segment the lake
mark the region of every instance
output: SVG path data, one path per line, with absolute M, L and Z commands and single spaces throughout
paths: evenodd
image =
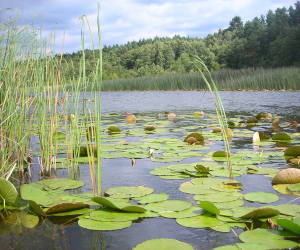
M 188 133 L 202 130 L 205 140 L 206 149 L 202 150 L 203 156 L 184 157 L 173 162 L 159 161 L 161 152 L 157 150 L 153 155 L 158 161 L 154 161 L 147 157 L 136 160 L 136 165 L 132 168 L 130 157 L 107 157 L 102 160 L 102 184 L 103 190 L 117 186 L 144 186 L 154 188 L 155 193 L 169 193 L 169 199 L 178 200 L 187 200 L 196 205 L 193 195 L 179 191 L 180 184 L 190 180 L 190 178 L 175 180 L 164 179 L 149 173 L 157 167 L 178 164 L 209 161 L 209 152 L 225 149 L 223 143 L 211 134 L 211 128 L 217 124 L 214 106 L 209 92 L 184 91 L 144 92 L 101 92 L 101 102 L 103 129 L 111 125 L 118 125 L 122 131 L 121 135 L 111 136 L 104 133 L 103 139 L 108 141 L 112 139 L 118 142 L 126 141 L 143 144 L 143 139 L 165 139 L 169 138 L 183 140 Z M 196 249 L 212 249 L 219 246 L 240 242 L 233 230 L 227 233 L 219 232 L 209 229 L 199 229 L 184 227 L 176 223 L 175 219 L 159 217 L 140 219 L 127 228 L 120 230 L 103 232 L 86 230 L 80 227 L 75 223 L 68 226 L 59 225 L 46 220 L 39 226 L 32 229 L 18 228 L 13 231 L 0 230 L 0 249 L 96 249 L 127 250 L 146 240 L 157 238 L 172 238 L 189 243 Z M 274 117 L 280 117 L 283 131 L 293 135 L 292 144 L 299 144 L 300 138 L 300 128 L 295 129 L 288 126 L 289 122 L 296 121 L 300 122 L 300 92 L 277 92 L 273 91 L 259 92 L 235 92 L 225 91 L 220 93 L 228 119 L 238 124 L 260 113 L 271 113 Z M 233 129 L 234 135 L 231 145 L 233 154 L 243 151 L 264 152 L 281 152 L 282 148 L 276 146 L 274 142 L 261 146 L 255 147 L 252 142 L 252 134 L 256 131 L 262 131 L 269 135 L 273 134 L 271 120 L 267 120 L 250 127 L 241 126 Z M 300 205 L 300 200 L 295 200 L 295 195 L 280 195 L 273 189 L 271 184 L 272 178 L 263 175 L 244 173 L 233 178 L 243 183 L 242 194 L 259 191 L 273 193 L 279 195 L 280 199 L 270 205 L 276 205 L 289 202 Z M 79 192 L 92 192 L 88 164 L 80 164 L 80 177 L 86 184 Z M 284 158 L 276 158 L 272 160 L 262 160 L 261 164 L 257 163 L 254 165 L 277 169 L 285 169 L 287 165 Z M 125 124 L 125 111 L 135 114 L 138 122 L 134 125 Z M 143 129 L 146 124 L 153 124 L 162 129 L 153 134 L 144 134 Z M 171 112 L 176 114 L 176 118 L 168 121 L 164 112 Z M 205 114 L 203 118 L 194 118 L 194 112 L 203 110 Z M 262 204 L 245 201 L 244 206 L 263 206 Z M 58 170 L 60 177 L 67 177 L 67 170 Z M 238 234 L 245 230 L 238 228 L 234 231 Z M 35 180 L 39 178 L 37 169 L 33 179 Z M 92 99 L 88 92 L 83 98 Z M 37 149 L 38 144 L 32 146 Z M 32 168 L 38 168 L 34 164 Z

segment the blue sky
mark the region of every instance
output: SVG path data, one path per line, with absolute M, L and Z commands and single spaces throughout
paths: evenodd
M 50 34 L 55 32 L 56 42 L 56 46 L 58 50 L 62 46 L 64 34 L 65 33 L 64 47 L 66 52 L 78 51 L 81 47 L 80 35 L 81 25 L 79 18 L 83 14 L 87 15 L 92 28 L 95 39 L 97 30 L 96 20 L 97 16 L 97 2 L 101 3 L 101 19 L 102 39 L 103 45 L 123 44 L 129 41 L 136 40 L 143 38 L 152 38 L 156 36 L 166 36 L 171 37 L 177 34 L 184 36 L 197 37 L 203 37 L 210 33 L 216 32 L 220 28 L 224 28 L 228 27 L 230 20 L 237 15 L 241 17 L 244 22 L 262 14 L 266 14 L 269 9 L 274 10 L 279 7 L 288 7 L 295 4 L 296 0 L 103 0 L 99 1 L 93 0 L 1 0 L 0 3 L 1 12 L 0 13 L 1 23 L 9 15 L 17 14 L 19 17 L 19 25 L 34 24 L 42 28 L 44 38 L 50 38 Z M 86 46 L 90 47 L 90 39 L 86 38 Z M 2 11 L 7 8 L 12 8 L 13 10 Z

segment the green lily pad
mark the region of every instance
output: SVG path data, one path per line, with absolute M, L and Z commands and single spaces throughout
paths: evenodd
M 292 184 L 287 187 L 290 191 L 295 192 L 300 192 L 300 183 L 296 183 L 298 184 Z
M 241 199 L 244 196 L 241 194 L 236 192 L 230 193 L 225 192 L 227 193 L 216 192 L 216 193 L 209 194 L 205 194 L 195 195 L 194 198 L 196 200 L 203 201 L 207 201 L 215 203 L 224 202 L 229 202 Z
M 139 218 L 141 213 L 130 213 L 115 211 L 107 209 L 101 209 L 99 210 L 95 210 L 90 213 L 89 218 L 94 220 L 101 221 L 122 222 L 120 221 L 130 221 L 135 220 Z
M 31 184 L 23 184 L 20 189 L 21 196 L 23 200 L 31 200 L 44 207 L 52 206 L 50 205 L 54 202 L 46 195 L 48 194 L 44 191 L 43 191 Z
M 175 250 L 183 250 L 181 249 L 189 250 L 193 250 L 194 248 L 190 245 L 184 242 L 173 239 L 169 239 L 162 238 L 158 239 L 154 239 L 143 242 L 134 247 L 133 250 L 155 250 L 153 249 L 162 250 L 166 250 L 170 249 Z
M 272 249 L 280 249 L 293 248 L 297 246 L 297 243 L 292 241 L 286 240 L 282 240 L 283 236 L 276 234 L 269 230 L 263 229 L 257 229 L 250 231 L 246 231 L 242 233 L 239 235 L 239 239 L 244 242 L 252 243 L 256 243 L 268 246 Z
M 226 224 L 214 217 L 206 215 L 201 215 L 199 216 L 187 218 L 180 218 L 176 219 L 176 222 L 181 225 L 186 227 L 197 228 L 204 228 L 208 227 L 212 228 L 216 226 L 220 226 L 224 224 Z
M 88 207 L 88 205 L 83 203 L 60 203 L 62 204 L 58 204 L 49 208 L 46 212 L 47 215 L 58 213 L 66 212 L 70 211 L 84 208 Z
M 191 184 L 186 185 L 182 186 L 180 186 L 179 190 L 182 192 L 192 194 L 207 194 L 216 193 L 216 191 L 210 188 L 208 187 L 210 186 L 199 184 L 200 185 L 195 185 L 191 183 Z
M 181 200 L 167 200 L 165 201 L 164 201 L 153 203 L 148 204 L 144 207 L 148 210 L 150 210 L 156 212 L 166 212 L 170 211 L 175 212 L 181 211 L 187 209 L 193 205 L 190 202 Z
M 238 243 L 234 245 L 228 245 L 215 248 L 212 250 L 269 250 L 270 248 L 261 244 L 255 243 Z
M 79 209 L 63 212 L 56 213 L 48 215 L 49 216 L 53 217 L 57 217 L 74 216 L 83 215 L 89 213 L 91 210 L 90 209 L 86 207 L 86 208 Z
M 279 204 L 281 205 L 273 206 L 272 207 L 280 211 L 280 214 L 291 216 L 297 216 L 298 213 L 300 216 L 300 205 L 294 204 Z
M 170 218 L 183 218 L 194 217 L 200 215 L 202 213 L 202 209 L 199 209 L 201 208 L 195 206 L 191 206 L 190 208 L 177 212 L 172 212 L 166 211 L 168 212 L 162 212 L 158 213 L 163 217 Z
M 78 225 L 81 227 L 91 230 L 108 231 L 117 230 L 125 228 L 130 227 L 132 223 L 131 221 L 113 222 L 108 222 L 98 221 L 91 219 L 84 218 L 80 218 L 78 222 Z
M 154 190 L 151 188 L 146 187 L 142 186 L 133 187 L 127 186 L 120 186 L 118 187 L 114 187 L 109 189 L 105 191 L 105 194 L 112 197 L 113 198 L 136 198 L 140 197 L 145 196 L 152 193 Z
M 284 219 L 278 219 L 277 221 L 278 225 L 289 231 L 290 231 L 296 234 L 300 234 L 300 217 L 298 217 L 292 220 Z
M 142 213 L 146 212 L 147 211 L 144 207 L 133 205 L 127 201 L 123 201 L 120 199 L 109 198 L 99 197 L 93 197 L 92 200 L 106 207 L 110 208 L 127 212 Z
M 64 190 L 75 189 L 80 187 L 84 185 L 84 182 L 81 180 L 75 180 L 63 178 L 60 178 L 56 179 L 48 179 L 44 180 L 34 183 L 36 185 L 40 186 L 40 189 L 49 190 L 49 189 L 54 190 Z
M 200 202 L 199 203 L 200 207 L 206 211 L 214 215 L 216 215 L 220 214 L 220 212 L 218 208 L 211 202 L 207 201 L 202 201 Z
M 244 203 L 244 201 L 240 199 L 238 200 L 227 202 L 222 202 L 214 203 L 215 206 L 219 209 L 227 209 L 236 208 L 242 206 Z
M 264 192 L 252 192 L 244 195 L 244 199 L 248 200 L 249 201 L 263 203 L 271 203 L 277 201 L 279 198 L 276 194 Z
M 29 200 L 29 211 L 30 211 L 35 214 L 39 216 L 46 217 L 46 214 L 37 203 L 31 200 Z
M 141 204 L 146 204 L 150 203 L 163 201 L 168 199 L 169 197 L 169 195 L 164 193 L 159 193 L 161 194 L 150 194 L 141 198 L 138 199 L 138 203 Z
M 5 200 L 5 204 L 8 205 L 16 205 L 16 204 L 18 201 L 18 193 L 16 189 L 12 183 L 8 181 L 4 178 L 0 178 L 0 203 L 3 203 L 4 205 L 3 199 Z
M 281 213 L 277 210 L 272 208 L 256 208 L 256 209 L 241 216 L 240 217 L 244 219 L 248 219 L 263 218 L 263 217 L 268 218 L 279 215 Z
M 27 214 L 22 215 L 21 218 L 21 222 L 24 227 L 29 228 L 33 228 L 37 226 L 39 222 L 39 218 L 37 216 L 30 214 L 27 213 Z

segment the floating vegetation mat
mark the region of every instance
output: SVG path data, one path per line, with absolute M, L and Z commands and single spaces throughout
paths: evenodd
M 177 226 L 193 230 L 201 228 L 222 233 L 234 232 L 239 238 L 234 245 L 222 246 L 215 249 L 282 249 L 299 247 L 300 223 L 300 182 L 299 171 L 294 168 L 291 173 L 281 172 L 291 168 L 287 161 L 292 158 L 300 161 L 299 145 L 300 141 L 300 132 L 284 123 L 280 131 L 273 131 L 272 120 L 268 118 L 249 123 L 250 116 L 230 117 L 232 134 L 231 147 L 232 172 L 235 179 L 230 179 L 222 139 L 216 118 L 213 114 L 198 116 L 191 112 L 187 114 L 178 114 L 171 118 L 166 114 L 136 114 L 135 124 L 127 123 L 123 114 L 104 114 L 101 126 L 101 149 L 98 153 L 92 137 L 83 129 L 79 131 L 81 145 L 71 145 L 67 143 L 69 136 L 68 129 L 63 127 L 53 135 L 59 146 L 57 147 L 56 168 L 59 174 L 71 171 L 70 166 L 75 160 L 82 171 L 91 164 L 91 153 L 110 163 L 106 171 L 114 171 L 114 164 L 118 164 L 122 160 L 131 160 L 127 167 L 131 169 L 130 175 L 138 175 L 139 182 L 128 185 L 113 185 L 103 176 L 107 187 L 101 197 L 83 191 L 92 189 L 87 181 L 60 178 L 48 179 L 21 185 L 20 192 L 7 180 L 0 178 L 0 208 L 2 212 L 1 223 L 9 232 L 12 226 L 34 228 L 46 220 L 65 225 L 76 223 L 83 228 L 95 231 L 113 231 L 131 227 L 145 219 L 173 220 Z M 173 239 L 162 238 L 148 240 L 136 245 L 135 249 L 193 249 L 199 247 Z M 254 133 L 262 130 L 266 136 L 257 141 L 252 140 Z M 119 165 L 112 178 L 124 181 Z M 157 187 L 149 185 L 148 178 L 162 184 Z M 69 157 L 70 151 L 75 154 L 74 159 Z M 198 140 L 189 139 L 197 134 Z M 143 163 L 147 163 L 147 172 L 143 167 Z M 255 181 L 252 186 L 248 178 Z M 35 152 L 35 156 L 40 156 L 39 152 Z

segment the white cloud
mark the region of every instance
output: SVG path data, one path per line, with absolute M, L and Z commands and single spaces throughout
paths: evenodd
M 107 45 L 118 44 L 122 44 L 132 40 L 136 40 L 158 36 L 174 36 L 176 33 L 184 36 L 203 36 L 216 31 L 220 28 L 224 28 L 228 27 L 230 21 L 234 16 L 239 15 L 245 21 L 250 20 L 262 14 L 266 14 L 269 9 L 274 10 L 279 7 L 288 7 L 296 2 L 296 0 L 185 0 L 156 0 L 152 1 L 148 0 L 101 0 L 101 26 L 103 43 Z M 89 20 L 95 39 L 97 38 L 97 0 L 88 0 L 84 1 L 78 0 L 57 0 L 49 1 L 25 0 L 21 1 L 13 0 L 2 0 L 0 7 L 8 7 L 10 3 L 12 7 L 18 7 L 24 11 L 25 22 L 29 22 L 29 17 L 36 13 L 35 16 L 42 16 L 43 28 L 47 31 L 54 30 L 56 21 L 58 24 L 56 28 L 57 36 L 57 41 L 62 38 L 64 30 L 66 32 L 66 37 L 65 46 L 67 51 L 77 50 L 81 48 L 80 34 L 81 24 L 78 19 L 80 15 L 86 14 Z M 88 47 L 91 44 L 86 27 L 86 43 Z M 37 17 L 35 23 L 40 22 Z

